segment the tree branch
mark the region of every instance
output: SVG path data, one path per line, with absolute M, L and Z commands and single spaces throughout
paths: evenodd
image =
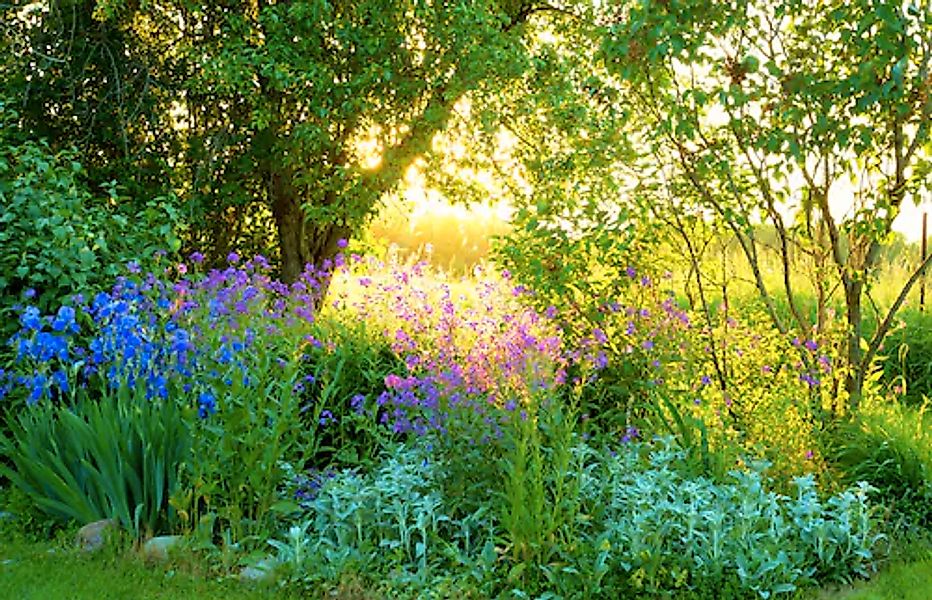
M 882 341 L 888 332 L 897 313 L 914 285 L 923 275 L 932 262 L 932 254 L 930 254 L 912 274 L 905 284 L 872 338 L 869 344 L 860 367 L 865 373 L 867 368 L 876 354 Z

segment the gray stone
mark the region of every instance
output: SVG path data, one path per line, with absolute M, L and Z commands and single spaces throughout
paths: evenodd
M 154 537 L 149 540 L 143 545 L 142 550 L 143 555 L 147 560 L 158 561 L 163 561 L 167 560 L 172 549 L 176 547 L 182 539 L 182 536 L 174 535 L 169 536 L 160 536 Z
M 275 570 L 278 564 L 276 560 L 272 558 L 264 558 L 254 564 L 243 568 L 240 574 L 241 581 L 265 582 L 269 581 L 273 578 Z
M 105 544 L 109 536 L 116 532 L 119 527 L 117 521 L 110 519 L 104 519 L 87 524 L 79 529 L 76 536 L 76 545 L 82 550 L 88 552 L 93 552 L 102 548 Z

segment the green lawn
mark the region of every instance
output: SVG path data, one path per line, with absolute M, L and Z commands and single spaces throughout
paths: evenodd
M 242 583 L 233 579 L 206 578 L 158 565 L 147 565 L 140 560 L 114 556 L 106 551 L 91 557 L 55 544 L 0 541 L 0 597 L 21 600 L 84 600 L 145 600 L 149 599 L 260 600 L 297 598 L 273 587 L 261 587 Z M 834 590 L 824 590 L 813 595 L 815 600 L 932 600 L 932 558 L 908 564 L 895 564 L 868 581 Z M 349 592 L 335 596 L 342 599 L 367 597 L 363 594 Z
M 155 565 L 146 565 L 140 560 L 103 555 L 90 557 L 55 545 L 0 540 L 0 598 L 26 600 L 93 599 L 108 600 L 175 599 L 256 600 L 291 597 L 273 588 L 260 588 L 229 579 L 225 580 L 209 579 Z
M 927 559 L 923 561 L 906 564 L 895 564 L 875 576 L 872 580 L 837 590 L 823 592 L 817 596 L 818 600 L 932 600 L 932 559 Z

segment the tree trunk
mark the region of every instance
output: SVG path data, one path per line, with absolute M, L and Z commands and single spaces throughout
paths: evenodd
M 270 174 L 270 199 L 278 235 L 281 264 L 281 280 L 286 283 L 294 283 L 309 264 L 320 268 L 326 259 L 332 259 L 339 251 L 339 239 L 349 236 L 349 228 L 344 225 L 333 222 L 312 223 L 308 221 L 298 193 L 291 181 L 291 172 L 287 168 Z M 329 278 L 321 282 L 323 287 L 320 291 L 323 296 L 329 283 Z
M 846 390 L 848 394 L 848 404 L 849 414 L 853 415 L 858 411 L 862 395 L 864 380 L 862 337 L 862 317 L 861 306 L 863 282 L 858 280 L 850 279 L 845 284 L 845 297 L 848 327 L 847 354 L 848 372 L 846 378 Z

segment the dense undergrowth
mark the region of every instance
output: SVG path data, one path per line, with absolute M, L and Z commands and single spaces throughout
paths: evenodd
M 629 269 L 623 295 L 597 305 L 598 320 L 581 319 L 571 306 L 539 305 L 537 292 L 494 270 L 455 280 L 422 264 L 389 264 L 348 253 L 288 286 L 275 281 L 261 256 L 246 262 L 232 254 L 225 270 L 201 269 L 199 255 L 146 273 L 133 263 L 111 289 L 73 298 L 47 314 L 23 301 L 11 347 L 16 357 L 0 376 L 6 410 L 2 471 L 16 487 L 23 520 L 69 523 L 114 517 L 133 540 L 167 533 L 184 533 L 186 549 L 223 571 L 262 559 L 273 562 L 279 583 L 294 590 L 336 588 L 348 580 L 390 597 L 696 597 L 771 597 L 870 576 L 895 539 L 917 536 L 929 527 L 930 434 L 923 415 L 871 387 L 872 399 L 855 419 L 839 417 L 837 395 L 830 385 L 837 358 L 822 340 L 785 338 L 745 315 L 722 312 L 702 318 L 678 303 L 662 277 Z M 724 369 L 712 362 L 713 351 L 729 358 Z

